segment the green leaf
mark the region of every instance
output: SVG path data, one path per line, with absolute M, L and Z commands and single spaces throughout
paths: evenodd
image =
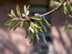
M 14 20 L 10 20 L 6 22 L 5 21 L 4 25 L 7 26 Z
M 13 21 L 9 23 L 9 27 L 10 26 L 14 23 L 15 23 L 15 20 L 13 20 Z
M 19 17 L 21 18 L 21 15 L 20 10 L 18 5 L 17 4 L 16 10 Z
M 14 18 L 16 17 L 10 14 L 7 15 L 13 18 Z
M 15 27 L 15 26 L 17 23 L 17 21 L 11 25 L 10 30 L 14 27 Z
M 30 5 L 28 5 L 26 11 L 26 15 L 29 9 Z
M 28 34 L 27 25 L 28 27 L 27 22 L 25 22 L 25 26 L 26 32 L 26 37 L 25 38 L 29 37 L 28 36 Z
M 32 16 L 31 19 L 38 20 L 40 20 L 43 19 L 39 16 Z
M 27 12 L 26 8 L 26 5 L 24 5 L 24 12 L 26 16 L 26 10 Z
M 16 26 L 15 25 L 14 30 L 16 30 L 16 29 L 21 23 L 22 22 L 18 22 Z
M 27 6 L 27 9 L 25 4 L 24 6 L 24 11 L 25 15 L 28 15 L 29 13 L 28 8 L 29 10 L 30 5 Z
M 68 10 L 67 11 L 67 7 L 64 7 L 64 13 L 66 14 Z
M 17 18 L 13 10 L 11 10 L 11 15 L 15 18 Z
M 24 22 L 22 21 L 20 25 L 20 27 L 23 27 Z

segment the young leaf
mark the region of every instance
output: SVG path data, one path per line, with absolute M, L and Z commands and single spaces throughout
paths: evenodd
M 16 26 L 15 25 L 14 30 L 16 30 L 16 29 L 21 23 L 22 22 L 18 22 Z
M 19 17 L 21 18 L 21 15 L 20 10 L 18 5 L 17 4 L 16 10 Z
M 43 19 L 39 16 L 32 16 L 31 19 L 38 20 L 40 20 Z
M 29 11 L 27 11 L 26 15 L 29 15 Z
M 17 21 L 11 25 L 10 30 L 14 27 L 15 27 L 15 26 L 17 23 Z
M 20 25 L 20 27 L 23 27 L 24 22 L 22 21 Z
M 29 37 L 28 36 L 28 34 L 27 25 L 28 27 L 27 22 L 25 22 L 25 26 L 26 32 L 26 37 L 25 38 Z
M 24 5 L 24 12 L 26 16 L 26 5 Z
M 7 15 L 13 18 L 14 18 L 16 17 L 10 14 Z
M 26 14 L 28 12 L 30 5 L 28 5 L 26 10 Z
M 11 15 L 15 18 L 17 18 L 13 10 L 11 10 Z
M 10 22 L 9 25 L 10 26 L 16 21 L 14 20 Z
M 5 21 L 4 25 L 7 26 L 14 20 L 10 20 L 6 22 Z
M 25 17 L 26 16 L 23 12 L 22 15 L 22 17 Z

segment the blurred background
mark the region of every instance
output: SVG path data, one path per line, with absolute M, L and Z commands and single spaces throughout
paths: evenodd
M 29 36 L 26 40 L 25 37 L 26 33 L 25 31 L 25 27 L 20 28 L 19 26 L 16 30 L 17 31 L 9 31 L 9 27 L 5 26 L 4 25 L 5 22 L 11 19 L 7 14 L 10 13 L 11 9 L 13 9 L 16 13 L 16 5 L 18 4 L 20 8 L 21 12 L 22 13 L 23 13 L 23 9 L 24 5 L 29 5 L 29 3 L 31 7 L 30 8 L 30 16 L 33 16 L 35 12 L 36 13 L 42 14 L 47 12 L 53 8 L 50 8 L 49 6 L 49 2 L 51 1 L 47 0 L 0 0 L 0 54 L 72 54 L 72 38 L 71 34 L 72 36 L 72 31 L 70 32 L 64 31 L 65 25 L 66 24 L 64 24 L 67 19 L 65 18 L 67 18 L 60 9 L 56 11 L 50 15 L 46 16 L 47 21 L 50 23 L 51 23 L 52 27 L 51 31 L 50 29 L 47 29 L 47 32 L 49 33 L 45 34 L 46 38 L 46 39 L 48 43 L 46 44 L 42 42 L 43 40 L 42 41 L 40 37 L 40 41 L 39 44 L 36 44 L 36 42 L 34 39 L 33 43 L 29 44 L 30 38 L 30 34 L 29 32 Z M 72 20 L 70 19 L 69 21 L 71 22 Z M 40 32 L 39 33 L 40 35 Z

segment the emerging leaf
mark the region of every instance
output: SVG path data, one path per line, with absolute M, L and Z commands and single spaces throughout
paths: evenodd
M 12 19 L 4 23 L 5 26 L 7 26 L 11 24 L 14 20 L 13 21 Z
M 11 10 L 11 15 L 15 18 L 17 18 L 13 10 Z
M 7 15 L 11 17 L 13 18 L 17 18 L 16 17 L 10 14 Z
M 22 21 L 20 25 L 20 27 L 23 27 L 24 22 Z
M 16 21 L 14 19 L 13 21 L 9 23 L 9 27 L 10 26 Z
M 28 5 L 26 10 L 26 14 L 28 12 L 30 5 Z
M 15 27 L 15 26 L 17 23 L 17 21 L 11 25 L 10 30 L 14 27 Z
M 18 22 L 16 26 L 15 25 L 14 30 L 16 30 L 16 29 L 21 23 L 22 22 Z
M 26 5 L 24 5 L 24 12 L 26 15 Z
M 23 12 L 22 15 L 22 17 L 25 17 L 26 16 Z
M 43 19 L 39 16 L 32 16 L 31 19 L 37 20 L 41 20 Z
M 29 15 L 29 11 L 27 11 L 26 15 Z
M 29 10 L 28 12 L 30 5 L 28 5 L 27 9 L 25 4 L 24 8 L 24 12 L 26 16 L 27 15 L 29 14 Z
M 26 32 L 26 37 L 25 38 L 29 37 L 28 36 L 28 34 L 27 25 L 28 27 L 27 22 L 25 22 L 25 26 Z
M 20 10 L 18 5 L 17 4 L 16 10 L 19 17 L 21 18 L 21 15 Z

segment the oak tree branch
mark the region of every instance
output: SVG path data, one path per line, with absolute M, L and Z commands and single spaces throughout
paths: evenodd
M 60 5 L 56 8 L 48 12 L 41 15 L 40 16 L 42 17 L 52 13 L 60 8 L 66 0 L 63 0 L 61 4 L 62 5 Z

